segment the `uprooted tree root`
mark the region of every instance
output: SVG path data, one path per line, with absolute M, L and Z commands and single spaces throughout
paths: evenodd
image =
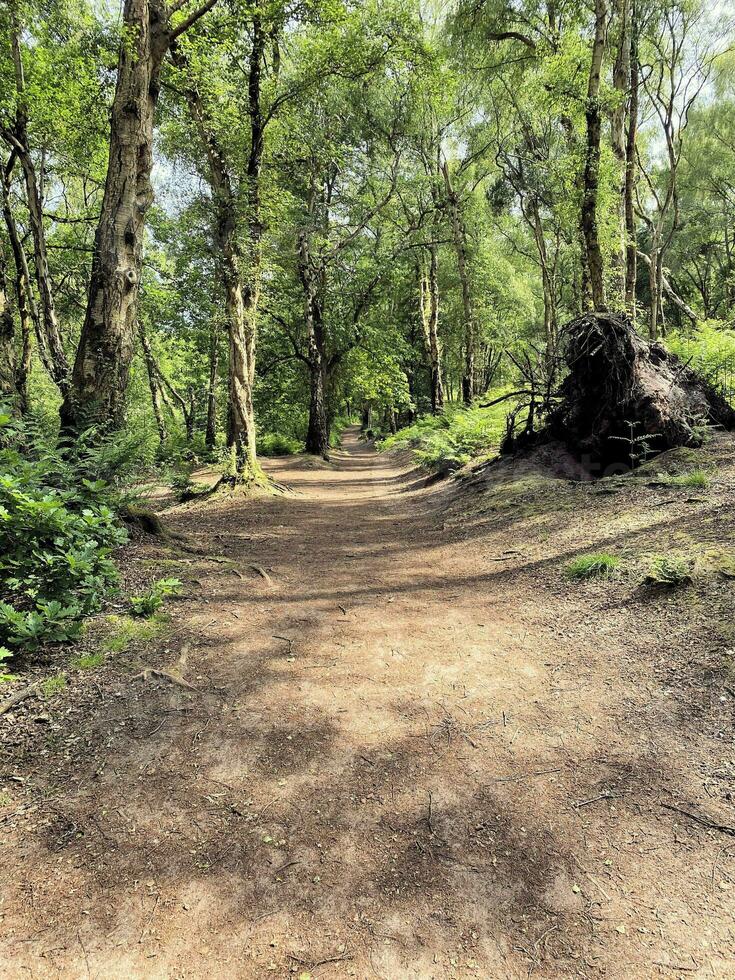
M 735 411 L 715 388 L 659 343 L 647 341 L 638 335 L 629 319 L 615 313 L 584 314 L 565 327 L 565 358 L 567 373 L 558 391 L 559 399 L 549 415 L 544 435 L 550 439 L 561 439 L 568 447 L 591 463 L 606 466 L 617 463 L 631 464 L 670 448 L 700 445 L 708 426 L 735 427 Z

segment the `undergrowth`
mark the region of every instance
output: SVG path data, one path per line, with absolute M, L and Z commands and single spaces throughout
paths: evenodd
M 267 433 L 258 439 L 258 454 L 265 457 L 273 457 L 293 455 L 303 451 L 304 445 L 296 439 L 288 435 L 275 432 L 273 433 Z
M 606 553 L 596 553 L 581 556 L 571 562 L 567 567 L 567 576 L 572 579 L 603 578 L 610 578 L 619 567 L 620 559 L 613 555 Z
M 671 554 L 667 555 L 655 555 L 651 557 L 648 573 L 645 579 L 646 583 L 672 587 L 677 585 L 689 583 L 692 579 L 692 562 L 683 555 Z
M 473 407 L 469 408 L 451 407 L 446 409 L 444 413 L 419 419 L 413 424 L 381 440 L 378 445 L 380 451 L 398 448 L 410 448 L 418 464 L 431 472 L 449 473 L 461 468 L 473 459 L 488 454 L 497 449 L 505 431 L 509 403 L 501 403 L 490 408 Z M 499 396 L 496 391 L 489 395 L 490 399 Z
M 117 582 L 117 572 L 111 552 L 127 540 L 127 533 L 117 517 L 116 509 L 123 501 L 117 482 L 121 474 L 133 467 L 138 445 L 130 437 L 108 440 L 93 432 L 64 446 L 46 434 L 31 421 L 17 421 L 7 412 L 0 412 L 0 629 L 0 647 L 32 650 L 43 644 L 68 641 L 78 636 L 83 619 L 100 608 L 104 596 Z
M 666 483 L 672 486 L 678 487 L 703 488 L 709 486 L 710 478 L 706 471 L 700 469 L 696 469 L 682 474 L 674 475 L 667 477 Z

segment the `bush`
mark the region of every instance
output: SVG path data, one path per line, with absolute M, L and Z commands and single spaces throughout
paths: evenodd
M 73 447 L 59 448 L 45 441 L 31 425 L 15 422 L 6 413 L 0 416 L 0 611 L 0 645 L 35 648 L 41 643 L 66 641 L 77 635 L 81 618 L 98 609 L 106 592 L 118 579 L 110 551 L 128 539 L 111 505 L 118 498 L 106 478 L 92 477 L 96 471 L 109 477 L 128 454 L 103 442 L 96 450 L 91 443 L 80 439 Z
M 177 593 L 182 583 L 176 578 L 162 579 L 154 583 L 147 592 L 139 596 L 131 597 L 130 603 L 134 616 L 147 617 L 151 616 L 159 610 L 165 599 Z
M 676 354 L 695 371 L 707 379 L 727 398 L 731 400 L 735 397 L 735 330 L 728 328 L 724 322 L 712 320 L 702 322 L 694 329 L 673 332 L 666 339 L 666 346 Z
M 596 577 L 603 578 L 610 578 L 619 566 L 620 561 L 618 557 L 605 553 L 598 553 L 581 556 L 570 563 L 567 567 L 567 576 L 576 580 Z
M 434 472 L 448 473 L 461 468 L 473 459 L 497 449 L 505 431 L 505 422 L 508 404 L 501 403 L 490 408 L 448 408 L 443 414 L 426 417 L 382 440 L 378 446 L 381 451 L 396 448 L 409 448 L 413 450 L 417 462 L 425 468 Z M 497 391 L 492 395 L 497 398 Z
M 683 556 L 677 555 L 659 555 L 652 557 L 648 573 L 644 581 L 650 584 L 666 585 L 670 587 L 691 582 L 692 577 L 691 573 L 692 569 L 691 562 Z
M 15 680 L 15 676 L 11 673 L 5 672 L 4 666 L 4 662 L 12 657 L 12 652 L 5 647 L 0 646 L 0 683 L 6 683 Z
M 258 453 L 263 456 L 270 457 L 286 456 L 296 454 L 303 451 L 303 444 L 294 438 L 280 433 L 269 433 L 262 436 L 258 441 Z

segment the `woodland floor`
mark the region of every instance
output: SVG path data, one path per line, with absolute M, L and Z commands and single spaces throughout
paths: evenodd
M 735 977 L 735 835 L 692 819 L 734 827 L 735 575 L 735 441 L 720 436 L 696 459 L 718 467 L 708 488 L 675 488 L 644 476 L 574 484 L 539 455 L 530 463 L 476 468 L 449 482 L 428 484 L 402 456 L 378 455 L 350 429 L 331 466 L 293 458 L 268 463 L 270 474 L 293 491 L 278 497 L 222 498 L 167 509 L 165 526 L 185 534 L 201 553 L 147 538 L 126 549 L 126 576 L 178 575 L 187 585 L 163 634 L 83 672 L 66 664 L 67 687 L 43 703 L 29 699 L 2 719 L 0 974 L 5 977 L 484 978 L 559 977 Z M 640 587 L 647 554 L 674 549 L 698 559 L 693 583 L 676 589 Z M 571 557 L 596 549 L 624 554 L 623 573 L 613 581 L 570 582 L 563 572 Z M 162 678 L 134 679 L 145 665 L 170 670 L 197 688 L 196 692 Z

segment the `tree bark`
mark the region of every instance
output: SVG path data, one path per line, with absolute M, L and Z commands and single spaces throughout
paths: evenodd
M 597 212 L 599 183 L 601 128 L 601 113 L 599 93 L 602 64 L 605 50 L 607 15 L 605 0 L 595 0 L 595 28 L 585 111 L 586 121 L 586 147 L 581 214 L 581 224 L 584 241 L 585 260 L 591 293 L 593 309 L 601 311 L 606 309 L 603 260 L 600 244 Z
M 444 405 L 444 394 L 441 367 L 441 347 L 438 335 L 439 309 L 437 246 L 433 243 L 428 247 L 429 255 L 428 274 L 419 262 L 419 286 L 420 312 L 424 341 L 429 361 L 430 381 L 430 396 L 433 415 L 442 412 Z
M 329 459 L 329 419 L 327 410 L 328 362 L 322 305 L 325 276 L 323 264 L 315 264 L 312 259 L 308 235 L 304 230 L 299 237 L 298 266 L 304 297 L 304 311 L 307 339 L 307 351 L 306 360 L 308 364 L 310 387 L 309 417 L 305 452 Z
M 464 360 L 462 382 L 462 396 L 465 404 L 470 406 L 475 394 L 475 358 L 477 341 L 476 330 L 470 287 L 467 257 L 467 236 L 461 213 L 458 196 L 452 184 L 447 161 L 442 161 L 442 170 L 452 226 L 453 238 L 461 287 L 464 324 Z
M 162 447 L 167 439 L 167 432 L 163 407 L 163 401 L 160 378 L 160 373 L 155 361 L 151 346 L 142 324 L 138 323 L 138 332 L 148 377 L 153 411 L 159 436 L 159 441 Z
M 16 108 L 13 125 L 2 127 L 2 136 L 11 149 L 11 156 L 4 175 L 4 201 L 11 218 L 9 193 L 11 173 L 15 159 L 19 160 L 23 174 L 30 227 L 33 243 L 33 258 L 40 305 L 37 322 L 39 345 L 47 354 L 43 364 L 64 398 L 68 394 L 70 383 L 70 369 L 62 341 L 54 301 L 49 270 L 43 215 L 43 202 L 28 139 L 28 121 L 23 63 L 19 38 L 19 28 L 13 11 L 11 15 L 12 25 L 10 43 L 15 78 Z M 30 281 L 25 254 L 21 249 L 27 287 L 30 291 Z M 10 222 L 6 214 L 6 226 Z
M 21 356 L 18 362 L 18 374 L 17 385 L 20 398 L 20 412 L 25 415 L 30 409 L 30 400 L 28 385 L 31 363 L 31 334 L 35 332 L 37 339 L 40 356 L 45 369 L 51 374 L 51 366 L 31 285 L 27 262 L 10 204 L 9 189 L 10 172 L 8 166 L 1 172 L 3 215 L 12 251 L 15 269 L 14 284 L 17 305 L 21 328 Z
M 654 230 L 652 230 L 651 249 L 647 264 L 649 268 L 649 276 L 650 298 L 651 309 L 649 323 L 649 339 L 656 340 L 658 336 L 658 324 L 660 305 L 659 296 L 660 286 L 658 274 L 659 268 L 659 258 L 660 252 L 658 238 Z
M 662 291 L 675 306 L 695 325 L 698 323 L 701 318 L 682 298 L 676 291 L 662 271 L 655 272 L 656 292 Z M 651 258 L 641 251 L 640 256 L 645 265 L 650 267 L 651 263 Z
M 208 177 L 216 210 L 215 235 L 221 263 L 221 274 L 225 295 L 225 310 L 229 339 L 227 444 L 234 453 L 235 476 L 254 476 L 257 470 L 256 437 L 253 402 L 253 388 L 255 375 L 256 319 L 259 299 L 261 258 L 260 174 L 264 144 L 264 126 L 260 104 L 262 63 L 266 38 L 259 15 L 253 19 L 253 39 L 250 58 L 248 83 L 251 142 L 247 168 L 248 254 L 243 257 L 238 239 L 238 198 L 222 147 L 208 117 L 195 83 L 190 80 L 186 93 L 191 114 L 205 148 L 208 162 Z M 208 402 L 208 444 L 215 444 L 210 422 L 214 420 L 213 409 Z M 180 69 L 189 70 L 188 62 L 180 52 L 174 51 L 174 61 Z M 216 361 L 210 357 L 210 395 L 213 403 L 212 371 L 216 379 Z
M 636 151 L 639 98 L 639 75 L 638 34 L 639 28 L 637 6 L 637 0 L 631 0 L 630 86 L 625 155 L 625 179 L 624 198 L 626 251 L 625 262 L 625 307 L 635 322 L 636 310 L 637 257 L 638 256 L 634 202 L 636 178 Z
M 541 269 L 544 306 L 544 325 L 547 359 L 551 360 L 556 349 L 558 330 L 558 325 L 554 279 L 555 275 L 555 267 L 550 268 L 543 227 L 537 199 L 532 194 L 529 204 L 531 223 L 539 257 L 539 262 Z
M 219 362 L 219 325 L 216 317 L 214 317 L 210 327 L 209 368 L 209 376 L 207 394 L 207 415 L 205 435 L 205 445 L 211 449 L 215 448 L 217 429 L 217 405 L 216 390 Z
M 617 48 L 613 71 L 613 85 L 618 101 L 611 114 L 611 147 L 619 168 L 617 205 L 619 242 L 617 248 L 613 250 L 612 262 L 615 279 L 615 287 L 621 301 L 625 303 L 625 282 L 627 229 L 626 208 L 627 168 L 626 137 L 626 116 L 630 103 L 631 63 L 631 0 L 616 0 Z
M 327 391 L 328 379 L 326 366 L 322 358 L 318 362 L 310 362 L 310 389 L 309 420 L 305 448 L 307 453 L 322 457 L 325 461 L 329 459 L 330 428 L 327 407 Z
M 6 267 L 5 256 L 0 253 L 0 399 L 9 401 L 15 408 L 19 400 L 17 386 L 17 349 L 15 333 L 15 326 L 6 275 Z
M 72 429 L 104 420 L 117 427 L 122 423 L 137 320 L 145 218 L 153 199 L 151 175 L 154 114 L 159 94 L 161 65 L 173 38 L 164 0 L 125 0 L 123 7 L 123 38 L 119 52 L 116 89 L 111 111 L 109 160 L 101 211 L 95 237 L 87 306 L 72 376 L 72 389 L 61 407 L 62 425 Z

